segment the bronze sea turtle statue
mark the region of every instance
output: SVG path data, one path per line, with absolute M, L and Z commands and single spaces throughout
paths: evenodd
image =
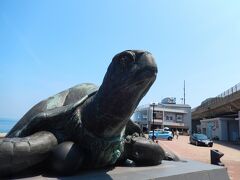
M 160 163 L 165 156 L 165 152 L 159 145 L 144 137 L 141 132 L 140 128 L 129 119 L 140 101 L 147 92 L 155 80 L 157 73 L 157 66 L 152 56 L 149 52 L 136 50 L 128 50 L 115 55 L 99 88 L 95 85 L 86 83 L 75 86 L 38 103 L 28 111 L 10 131 L 4 139 L 0 140 L 0 175 L 4 175 L 9 176 L 25 170 L 44 162 L 46 167 L 54 172 L 62 174 L 69 174 L 77 172 L 83 168 L 98 168 L 116 164 L 117 163 L 129 159 L 140 165 L 155 165 Z

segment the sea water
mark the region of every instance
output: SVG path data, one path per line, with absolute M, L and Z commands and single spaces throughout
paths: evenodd
M 0 118 L 0 133 L 8 133 L 11 129 L 17 122 L 18 120 L 4 118 Z

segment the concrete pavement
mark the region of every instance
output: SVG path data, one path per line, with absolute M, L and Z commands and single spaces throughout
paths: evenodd
M 233 145 L 229 143 L 225 142 L 214 142 L 214 143 L 213 147 L 205 147 L 197 146 L 190 144 L 189 143 L 189 136 L 179 136 L 178 140 L 174 137 L 173 141 L 161 140 L 158 142 L 162 145 L 170 149 L 180 157 L 180 158 L 185 159 L 195 160 L 207 163 L 210 163 L 210 150 L 212 149 L 216 149 L 223 153 L 224 153 L 224 155 L 221 159 L 228 171 L 230 179 L 233 180 L 240 180 L 240 145 Z

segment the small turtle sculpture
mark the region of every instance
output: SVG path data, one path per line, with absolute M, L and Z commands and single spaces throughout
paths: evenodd
M 98 168 L 116 164 L 129 158 L 137 164 L 146 165 L 155 165 L 160 163 L 165 156 L 164 150 L 157 144 L 142 135 L 140 128 L 129 119 L 140 101 L 147 92 L 155 80 L 157 73 L 157 66 L 152 56 L 149 52 L 136 50 L 127 50 L 116 55 L 109 66 L 102 84 L 99 88 L 95 85 L 86 83 L 75 86 L 38 103 L 27 112 L 11 130 L 4 139 L 0 140 L 0 175 L 5 176 L 10 176 L 43 163 L 48 170 L 61 174 L 69 174 L 77 172 L 81 169 L 88 168 Z

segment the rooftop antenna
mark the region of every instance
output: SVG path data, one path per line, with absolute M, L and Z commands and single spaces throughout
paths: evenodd
M 185 105 L 185 79 L 184 81 L 184 96 L 183 101 Z

